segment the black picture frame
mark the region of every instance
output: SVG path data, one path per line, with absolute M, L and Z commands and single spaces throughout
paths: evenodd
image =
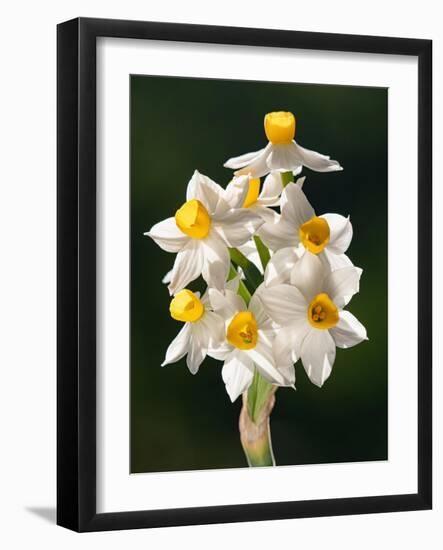
M 100 19 L 79 18 L 58 24 L 57 35 L 58 60 L 57 97 L 57 179 L 58 183 L 57 298 L 57 524 L 79 532 L 323 516 L 431 509 L 432 503 L 432 159 L 432 41 L 428 40 L 229 27 Z M 96 513 L 96 161 L 96 41 L 98 37 L 126 38 L 348 52 L 409 55 L 418 57 L 418 358 L 418 490 L 416 494 L 267 503 L 108 513 Z

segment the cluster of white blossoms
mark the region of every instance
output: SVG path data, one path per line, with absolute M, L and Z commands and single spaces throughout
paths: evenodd
M 310 380 L 321 387 L 331 373 L 337 347 L 348 348 L 367 339 L 365 327 L 345 307 L 358 291 L 362 270 L 354 266 L 346 254 L 352 238 L 352 226 L 349 218 L 336 214 L 317 215 L 303 192 L 304 177 L 292 182 L 304 167 L 321 172 L 341 170 L 339 163 L 324 155 L 303 148 L 294 141 L 296 121 L 292 113 L 276 112 L 265 115 L 264 127 L 269 143 L 263 150 L 228 160 L 224 165 L 235 170 L 232 181 L 224 188 L 196 170 L 187 186 L 186 201 L 173 216 L 153 226 L 147 234 L 164 250 L 176 254 L 172 271 L 168 274 L 169 290 L 171 296 L 170 311 L 172 318 L 185 324 L 167 350 L 163 365 L 174 363 L 185 357 L 190 372 L 195 374 L 207 355 L 223 362 L 222 377 L 232 402 L 249 388 L 256 370 L 270 384 L 293 387 L 295 383 L 295 363 L 300 359 Z M 262 276 L 258 284 L 251 284 L 244 269 L 232 269 L 233 252 L 259 266 Z M 201 275 L 208 287 L 202 296 L 186 287 Z

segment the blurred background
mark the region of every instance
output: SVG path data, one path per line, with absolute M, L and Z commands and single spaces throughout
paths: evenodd
M 296 140 L 303 146 L 331 156 L 345 168 L 341 173 L 319 174 L 305 169 L 305 192 L 318 214 L 333 212 L 351 216 L 355 236 L 348 252 L 355 265 L 363 268 L 360 293 L 353 298 L 348 308 L 367 327 L 369 340 L 352 349 L 338 350 L 332 375 L 321 389 L 310 383 L 300 362 L 296 364 L 297 391 L 280 387 L 271 420 L 274 453 L 278 465 L 379 460 L 388 459 L 387 427 L 387 89 L 376 88 L 138 76 L 131 76 L 131 473 L 140 472 L 247 467 L 237 431 L 241 400 L 231 403 L 221 378 L 221 363 L 207 358 L 196 376 L 190 374 L 184 361 L 160 368 L 166 349 L 183 325 L 169 317 L 169 293 L 160 280 L 172 267 L 175 255 L 163 251 L 143 233 L 155 223 L 173 215 L 184 202 L 187 183 L 196 168 L 225 187 L 231 176 L 231 171 L 223 167 L 223 162 L 231 157 L 262 148 L 266 143 L 263 128 L 263 117 L 268 111 L 292 111 L 297 118 Z M 191 289 L 201 288 L 201 283 L 190 284 Z

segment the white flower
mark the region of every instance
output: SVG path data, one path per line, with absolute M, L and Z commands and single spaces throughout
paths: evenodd
M 230 264 L 228 247 L 236 247 L 246 242 L 264 222 L 260 217 L 247 209 L 241 209 L 247 190 L 243 187 L 243 194 L 235 188 L 229 196 L 224 189 L 207 177 L 196 171 L 187 187 L 187 202 L 176 212 L 175 217 L 171 217 L 155 225 L 145 234 L 151 237 L 163 250 L 177 254 L 171 275 L 171 281 L 168 288 L 171 295 L 182 289 L 201 274 L 208 285 L 223 290 Z
M 228 160 L 223 166 L 236 170 L 235 175 L 250 175 L 254 177 L 260 177 L 274 170 L 283 172 L 288 171 L 300 173 L 303 166 L 319 172 L 326 172 L 342 170 L 338 162 L 325 155 L 303 148 L 294 141 L 296 125 L 295 116 L 289 112 L 273 112 L 266 115 L 264 121 L 265 132 L 269 142 L 265 148 L 255 152 L 245 154 Z
M 218 348 L 224 341 L 224 323 L 222 318 L 211 310 L 207 291 L 200 300 L 199 292 L 194 293 L 188 289 L 184 289 L 173 298 L 170 305 L 170 313 L 172 318 L 185 323 L 183 327 L 168 348 L 162 366 L 176 362 L 187 355 L 187 365 L 191 373 L 195 374 L 208 353 L 212 349 Z
M 238 189 L 239 194 L 243 187 L 247 186 L 246 198 L 242 206 L 243 208 L 247 208 L 261 217 L 265 223 L 258 229 L 256 234 L 260 237 L 262 228 L 265 228 L 265 236 L 268 223 L 270 232 L 279 219 L 279 215 L 269 207 L 279 206 L 280 202 L 280 197 L 283 190 L 283 185 L 280 172 L 273 172 L 264 179 L 262 190 L 260 192 L 260 178 L 240 177 L 234 177 L 232 181 L 227 185 L 226 191 L 231 194 L 234 188 Z M 256 245 L 252 239 L 237 248 L 263 273 L 263 269 Z M 303 177 L 296 180 L 295 184 L 302 188 L 305 178 Z
M 274 341 L 273 347 L 277 363 L 283 365 L 291 365 L 300 358 L 311 381 L 320 388 L 329 376 L 335 359 L 336 347 L 345 348 L 351 347 L 367 339 L 366 329 L 350 312 L 343 310 L 353 296 L 359 289 L 360 270 L 352 266 L 345 267 L 332 272 L 316 255 L 306 252 L 292 270 L 290 284 L 280 284 L 262 289 L 260 297 L 266 312 L 273 320 L 281 326 Z
M 299 257 L 307 250 L 316 255 L 333 269 L 353 265 L 345 253 L 349 246 L 353 235 L 352 225 L 349 219 L 338 214 L 325 214 L 317 216 L 300 186 L 290 182 L 283 191 L 281 198 L 281 214 L 276 223 L 263 225 L 260 230 L 260 234 L 263 241 L 269 248 L 278 251 L 274 254 L 269 266 L 269 271 L 283 276 L 286 271 L 291 269 Z
M 283 190 L 283 183 L 279 172 L 271 172 L 265 179 L 263 183 L 262 189 L 260 189 L 261 185 L 260 178 L 254 178 L 247 176 L 235 176 L 226 187 L 226 194 L 230 203 L 232 203 L 235 197 L 240 195 L 245 196 L 242 206 L 258 213 L 262 212 L 264 208 L 268 211 L 267 207 L 274 206 L 278 206 L 280 201 L 280 196 Z M 266 218 L 269 214 L 265 212 Z M 236 201 L 234 204 L 238 204 Z
M 248 307 L 240 296 L 228 288 L 223 293 L 215 289 L 210 289 L 209 294 L 212 307 L 225 321 L 225 340 L 223 345 L 217 350 L 207 353 L 213 357 L 224 361 L 222 376 L 229 396 L 232 402 L 249 387 L 253 379 L 255 367 L 268 382 L 281 386 L 293 386 L 295 379 L 295 371 L 293 365 L 285 365 L 283 369 L 277 368 L 273 354 L 272 343 L 275 336 L 275 326 L 265 313 L 256 292 L 251 299 Z

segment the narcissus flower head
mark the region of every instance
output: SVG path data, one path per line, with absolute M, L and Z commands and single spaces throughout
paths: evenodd
M 173 319 L 184 323 L 183 327 L 167 349 L 166 356 L 162 366 L 178 361 L 186 355 L 187 366 L 192 374 L 196 373 L 208 353 L 213 349 L 217 349 L 224 341 L 224 321 L 220 316 L 212 311 L 207 292 L 201 297 L 199 293 L 184 288 L 174 296 L 170 304 L 170 314 Z
M 276 333 L 274 324 L 265 313 L 258 296 L 259 290 L 252 297 L 248 306 L 241 297 L 229 288 L 221 292 L 211 288 L 209 292 L 210 301 L 214 311 L 224 319 L 225 325 L 225 337 L 224 344 L 217 350 L 209 352 L 212 357 L 224 361 L 222 375 L 228 395 L 233 401 L 249 387 L 253 379 L 255 368 L 270 383 L 282 386 L 293 386 L 295 379 L 295 372 L 292 365 L 286 365 L 282 369 L 276 364 L 272 348 L 272 343 Z
M 338 214 L 330 213 L 317 216 L 314 210 L 300 186 L 290 182 L 284 189 L 281 196 L 281 214 L 273 224 L 267 223 L 260 228 L 260 236 L 264 243 L 275 252 L 268 266 L 268 272 L 267 284 L 269 285 L 273 277 L 276 281 L 283 282 L 289 280 L 290 272 L 298 258 L 306 251 L 316 255 L 333 269 L 353 265 L 345 254 L 351 242 L 353 234 L 352 225 L 349 218 Z
M 281 327 L 274 341 L 273 347 L 277 363 L 283 365 L 291 365 L 300 358 L 311 381 L 321 387 L 331 373 L 335 359 L 336 347 L 346 348 L 351 347 L 367 339 L 366 329 L 349 311 L 343 310 L 354 294 L 358 292 L 361 270 L 351 265 L 332 271 L 314 254 L 308 251 L 295 263 L 289 284 L 276 284 L 264 288 L 260 294 L 260 298 L 267 314 Z
M 247 208 L 242 208 L 248 191 L 244 186 L 229 193 L 207 177 L 196 171 L 188 184 L 186 201 L 176 212 L 175 216 L 156 224 L 145 234 L 152 238 L 162 249 L 177 254 L 170 278 L 169 290 L 171 295 L 175 294 L 201 275 L 208 285 L 223 290 L 227 277 L 230 264 L 228 248 L 242 245 L 250 239 L 264 222 L 261 217 Z
M 236 170 L 234 175 L 249 175 L 253 178 L 261 177 L 273 171 L 285 172 L 290 171 L 300 173 L 303 166 L 318 172 L 328 172 L 342 169 L 339 163 L 329 157 L 308 149 L 303 148 L 294 141 L 296 129 L 296 119 L 292 112 L 279 111 L 266 114 L 264 120 L 264 128 L 268 143 L 264 149 L 229 159 L 223 166 Z

